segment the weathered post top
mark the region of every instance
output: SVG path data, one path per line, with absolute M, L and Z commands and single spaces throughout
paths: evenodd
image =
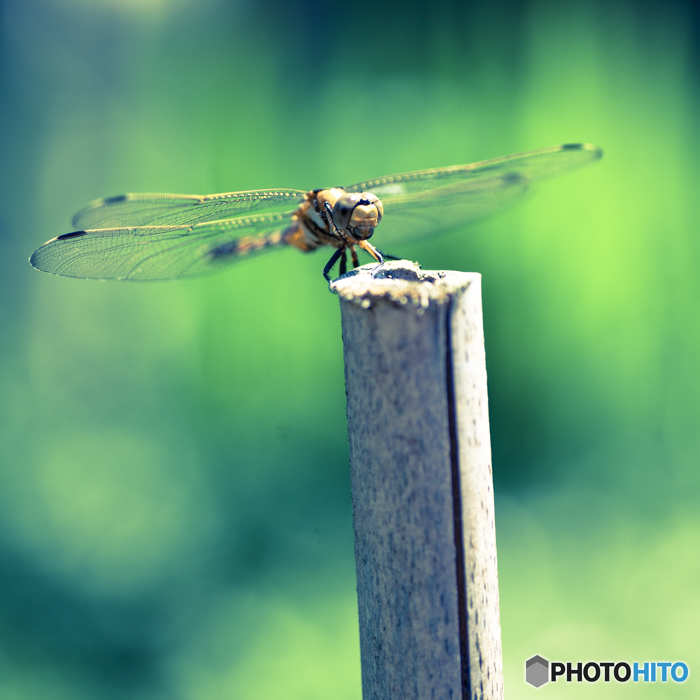
M 425 308 L 432 302 L 442 304 L 449 301 L 450 294 L 466 287 L 472 278 L 481 278 L 479 274 L 450 271 L 423 271 L 417 263 L 405 260 L 386 261 L 380 266 L 373 263 L 358 268 L 333 281 L 330 286 L 331 290 L 339 295 L 342 300 L 358 303 L 362 308 L 368 308 L 374 302 L 381 299 L 403 306 L 408 304 Z M 429 284 L 415 284 L 419 282 Z
M 399 261 L 359 268 L 331 283 L 331 289 L 341 297 L 361 647 L 363 694 L 364 700 L 412 699 L 503 700 L 503 688 L 494 513 L 481 300 L 480 274 L 456 272 L 423 272 L 415 263 Z

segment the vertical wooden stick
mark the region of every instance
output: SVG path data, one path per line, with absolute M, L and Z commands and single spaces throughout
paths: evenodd
M 444 700 L 499 700 L 503 699 L 502 662 L 493 495 L 480 281 L 479 274 L 452 272 L 421 272 L 415 264 L 399 261 L 385 264 L 373 279 L 370 265 L 331 284 L 341 298 L 351 470 L 364 700 Z

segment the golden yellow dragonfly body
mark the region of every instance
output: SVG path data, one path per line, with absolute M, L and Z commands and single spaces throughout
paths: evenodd
M 81 278 L 135 280 L 160 280 L 199 276 L 250 255 L 283 246 L 290 246 L 308 252 L 327 245 L 336 249 L 323 271 L 327 280 L 334 264 L 340 259 L 340 273 L 346 271 L 348 251 L 355 267 L 359 264 L 356 248 L 362 248 L 381 264 L 385 257 L 369 240 L 379 226 L 382 247 L 446 230 L 505 208 L 529 191 L 534 183 L 563 173 L 601 158 L 602 150 L 590 144 L 580 143 L 557 146 L 465 165 L 410 172 L 366 181 L 345 187 L 323 188 L 309 191 L 288 189 L 246 191 L 211 195 L 129 194 L 95 201 L 73 217 L 73 223 L 77 230 L 50 240 L 34 252 L 29 261 L 37 269 L 54 274 Z

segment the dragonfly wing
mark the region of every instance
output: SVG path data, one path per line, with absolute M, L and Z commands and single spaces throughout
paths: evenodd
M 589 144 L 569 144 L 499 158 L 474 164 L 411 172 L 367 181 L 345 188 L 349 192 L 371 192 L 381 199 L 384 209 L 384 216 L 378 230 L 378 246 L 383 244 L 379 241 L 396 242 L 436 233 L 491 214 L 514 203 L 529 191 L 535 182 L 559 175 L 596 160 L 602 156 L 600 149 Z
M 516 174 L 503 174 L 479 179 L 464 187 L 461 183 L 450 186 L 446 185 L 432 190 L 430 197 L 388 197 L 378 194 L 384 205 L 384 216 L 377 229 L 376 244 L 383 250 L 384 245 L 411 241 L 429 235 L 436 235 L 466 223 L 486 216 L 518 202 L 533 187 L 531 181 Z
M 55 238 L 38 248 L 30 258 L 30 263 L 37 269 L 54 274 L 82 278 L 134 280 L 161 280 L 200 276 L 250 255 L 286 244 L 284 234 L 293 211 L 284 214 L 210 222 L 192 225 L 111 228 L 73 232 Z
M 72 222 L 76 229 L 102 229 L 116 227 L 139 227 L 151 225 L 171 226 L 196 224 L 201 222 L 236 218 L 248 215 L 262 216 L 285 212 L 301 201 L 305 193 L 301 190 L 278 189 L 274 190 L 259 190 L 207 195 L 145 194 L 128 194 L 94 201 L 74 217 Z

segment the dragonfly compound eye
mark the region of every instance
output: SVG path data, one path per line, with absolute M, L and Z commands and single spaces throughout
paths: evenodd
M 368 193 L 345 193 L 337 200 L 333 210 L 333 219 L 338 227 L 347 231 L 358 240 L 365 240 L 371 237 L 375 228 L 381 220 L 383 213 L 383 208 L 381 202 L 375 195 Z

